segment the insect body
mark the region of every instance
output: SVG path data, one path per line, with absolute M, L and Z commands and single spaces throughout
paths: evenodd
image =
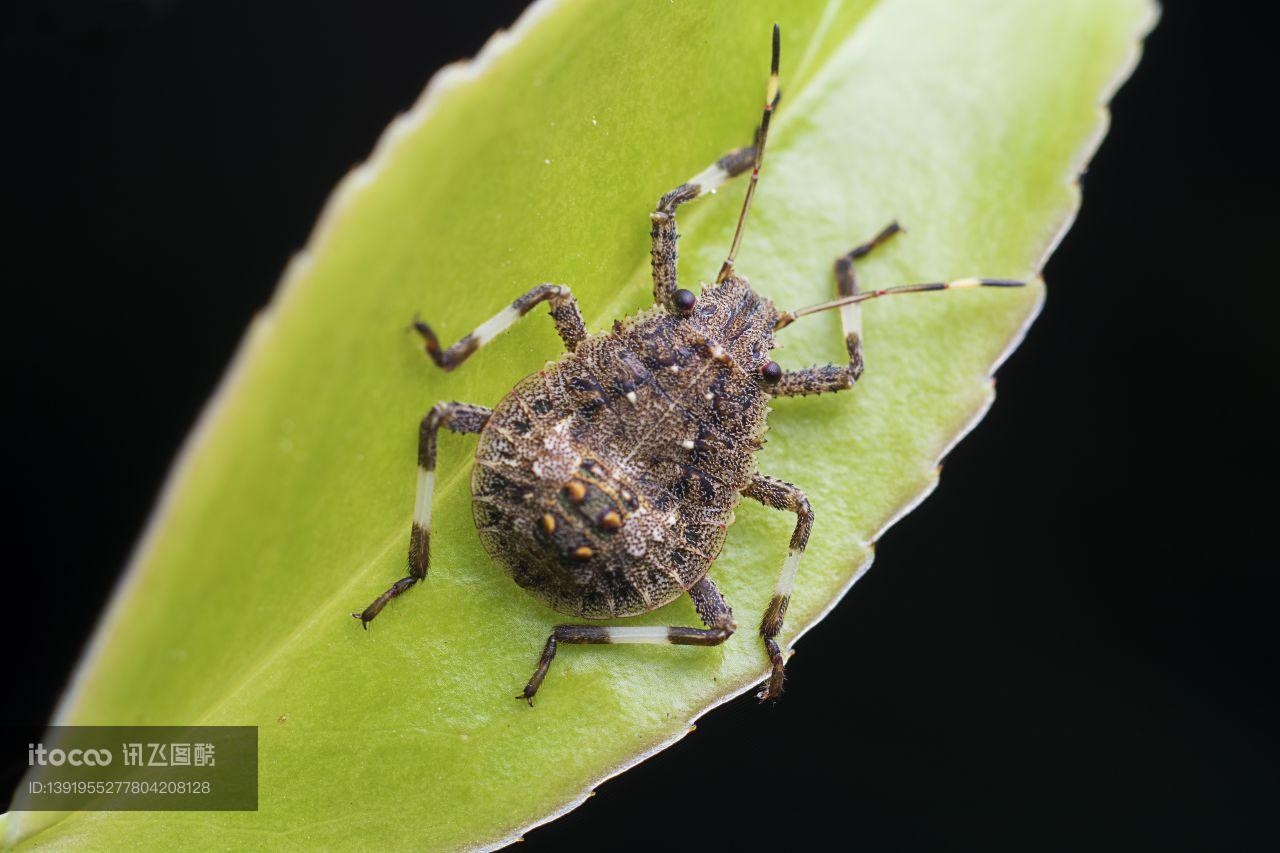
M 777 640 L 815 515 L 801 488 L 757 472 L 754 454 L 762 444 L 769 398 L 838 391 L 852 387 L 863 371 L 858 303 L 881 295 L 979 285 L 1016 286 L 1021 282 L 972 278 L 859 293 L 853 262 L 899 231 L 895 223 L 836 261 L 837 300 L 794 312 L 781 312 L 734 271 L 734 260 L 757 181 L 777 92 L 779 33 L 775 26 L 769 93 L 755 144 L 729 153 L 699 175 L 663 196 L 651 217 L 654 308 L 605 334 L 589 336 L 569 287 L 541 284 L 454 345 L 443 350 L 430 326 L 416 323 L 428 354 L 442 369 L 451 370 L 537 305 L 545 301 L 569 354 L 519 383 L 494 409 L 458 402 L 437 404 L 421 423 L 417 496 L 410 541 L 409 572 L 356 617 L 364 624 L 427 574 L 438 430 L 480 434 L 472 479 L 474 520 L 485 548 L 521 586 L 562 614 L 595 620 L 644 614 L 688 593 L 705 627 L 618 627 L 572 623 L 554 627 L 532 677 L 519 697 L 531 702 L 561 644 L 663 643 L 707 646 L 721 644 L 737 629 L 731 609 L 708 576 L 741 497 L 794 513 L 797 520 L 777 586 L 758 629 L 773 669 L 758 698 L 777 698 L 783 686 L 785 658 Z M 750 181 L 731 251 L 715 282 L 696 295 L 678 286 L 676 271 L 676 208 L 750 169 Z M 807 314 L 837 307 L 842 313 L 849 363 L 785 370 L 770 358 L 775 331 Z
M 640 615 L 674 599 L 700 582 L 720 549 L 735 505 L 755 472 L 752 455 L 765 428 L 766 391 L 758 369 L 766 360 L 777 312 L 736 279 L 703 296 L 687 318 L 659 309 L 608 335 L 585 339 L 562 362 L 526 379 L 494 409 L 480 435 L 472 481 L 475 522 L 487 549 L 501 558 L 518 584 L 561 612 L 597 619 Z

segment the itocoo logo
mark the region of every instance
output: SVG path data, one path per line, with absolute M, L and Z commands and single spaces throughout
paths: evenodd
M 106 766 L 112 763 L 112 755 L 109 749 L 73 749 L 66 751 L 57 748 L 49 750 L 41 743 L 39 744 L 29 744 L 29 766 L 61 766 L 65 764 L 72 766 Z

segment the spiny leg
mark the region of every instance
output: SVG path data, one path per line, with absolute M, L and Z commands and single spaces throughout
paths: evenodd
M 731 636 L 737 627 L 728 604 L 709 578 L 705 577 L 688 590 L 695 609 L 707 628 L 698 628 L 675 626 L 612 627 L 588 625 L 556 625 L 547 641 L 536 669 L 523 691 L 516 698 L 525 700 L 530 704 L 541 685 L 556 654 L 559 644 L 624 644 L 637 643 L 712 646 L 721 644 Z
M 781 630 L 798 570 L 800 560 L 807 545 L 813 521 L 813 511 L 805 494 L 800 488 L 781 480 L 763 475 L 756 475 L 750 485 L 743 490 L 743 495 L 772 508 L 794 512 L 797 516 L 797 523 L 790 541 L 789 550 L 773 596 L 761 620 L 760 633 L 772 664 L 771 676 L 756 697 L 761 701 L 778 698 L 782 691 L 785 675 L 785 658 L 775 639 Z
M 937 291 L 985 286 L 990 287 L 1022 287 L 1026 282 L 1005 279 L 965 278 L 949 281 L 907 285 L 866 292 L 859 291 L 854 261 L 865 256 L 902 229 L 895 221 L 881 231 L 877 236 L 837 259 L 835 265 L 838 293 L 836 300 L 780 314 L 774 330 L 785 328 L 800 317 L 839 307 L 850 363 L 841 366 L 825 365 L 784 372 L 770 390 L 774 396 L 803 396 L 844 390 L 852 387 L 863 373 L 862 335 L 860 310 L 862 302 L 888 295 Z
M 880 245 L 902 230 L 895 220 L 870 240 L 856 247 L 835 261 L 834 268 L 838 297 L 853 296 L 859 292 L 857 274 L 854 261 L 863 258 Z M 855 303 L 840 308 L 842 328 L 845 338 L 846 348 L 850 358 L 848 370 L 852 384 L 861 377 L 864 367 L 862 339 L 861 306 Z
M 840 308 L 841 320 L 849 361 L 847 365 L 837 366 L 833 365 L 817 366 L 786 372 L 771 392 L 777 396 L 801 396 L 850 389 L 862 375 L 864 367 L 862 344 L 861 305 L 854 303 Z M 902 230 L 896 220 L 884 228 L 876 236 L 836 259 L 834 266 L 838 297 L 847 297 L 860 293 L 854 261 L 864 257 L 877 247 Z
M 414 328 L 424 339 L 426 352 L 439 367 L 446 371 L 451 371 L 540 303 L 547 300 L 551 303 L 550 312 L 557 331 L 570 352 L 588 335 L 576 300 L 567 286 L 543 283 L 533 288 L 489 320 L 448 348 L 442 350 L 436 334 L 425 322 L 415 321 Z
M 677 272 L 677 240 L 676 208 L 686 202 L 713 191 L 725 182 L 749 169 L 755 161 L 755 145 L 733 150 L 694 177 L 662 196 L 655 211 L 651 215 L 651 260 L 655 302 L 671 310 L 675 308 L 673 299 L 678 287 Z
M 434 487 L 438 430 L 443 427 L 460 434 L 479 433 L 493 412 L 489 408 L 465 403 L 438 403 L 421 421 L 419 442 L 417 488 L 408 557 L 408 575 L 395 583 L 361 612 L 350 614 L 360 620 L 365 629 L 389 602 L 426 577 L 430 559 L 430 525 Z

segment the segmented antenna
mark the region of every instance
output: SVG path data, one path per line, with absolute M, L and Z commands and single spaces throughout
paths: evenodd
M 742 238 L 747 217 L 757 186 L 762 163 L 771 116 L 780 99 L 779 83 L 780 33 L 779 27 L 775 22 L 772 35 L 772 50 L 771 69 L 763 115 L 757 139 L 754 164 L 750 179 L 730 250 L 716 279 L 717 283 L 723 282 L 732 272 L 735 260 Z
M 800 317 L 866 301 L 884 296 L 909 293 L 928 292 L 984 286 L 993 287 L 1025 287 L 1025 281 L 1000 279 L 964 278 L 951 281 L 906 285 L 860 293 L 781 314 L 775 325 L 775 330 L 789 325 Z

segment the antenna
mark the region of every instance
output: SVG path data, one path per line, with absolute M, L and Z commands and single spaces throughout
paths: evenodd
M 775 325 L 775 330 L 786 327 L 800 317 L 828 310 L 859 303 L 884 296 L 899 294 L 937 291 L 985 286 L 994 287 L 1024 287 L 1026 282 L 1015 280 L 997 279 L 964 278 L 946 282 L 935 282 L 900 286 L 860 293 L 781 314 Z
M 775 23 L 773 28 L 771 69 L 762 121 L 760 125 L 756 145 L 754 164 L 743 205 L 729 253 L 716 279 L 717 284 L 723 282 L 732 272 L 736 255 L 740 246 L 748 213 L 756 190 L 760 173 L 771 116 L 780 99 L 779 85 L 780 33 L 779 26 Z

